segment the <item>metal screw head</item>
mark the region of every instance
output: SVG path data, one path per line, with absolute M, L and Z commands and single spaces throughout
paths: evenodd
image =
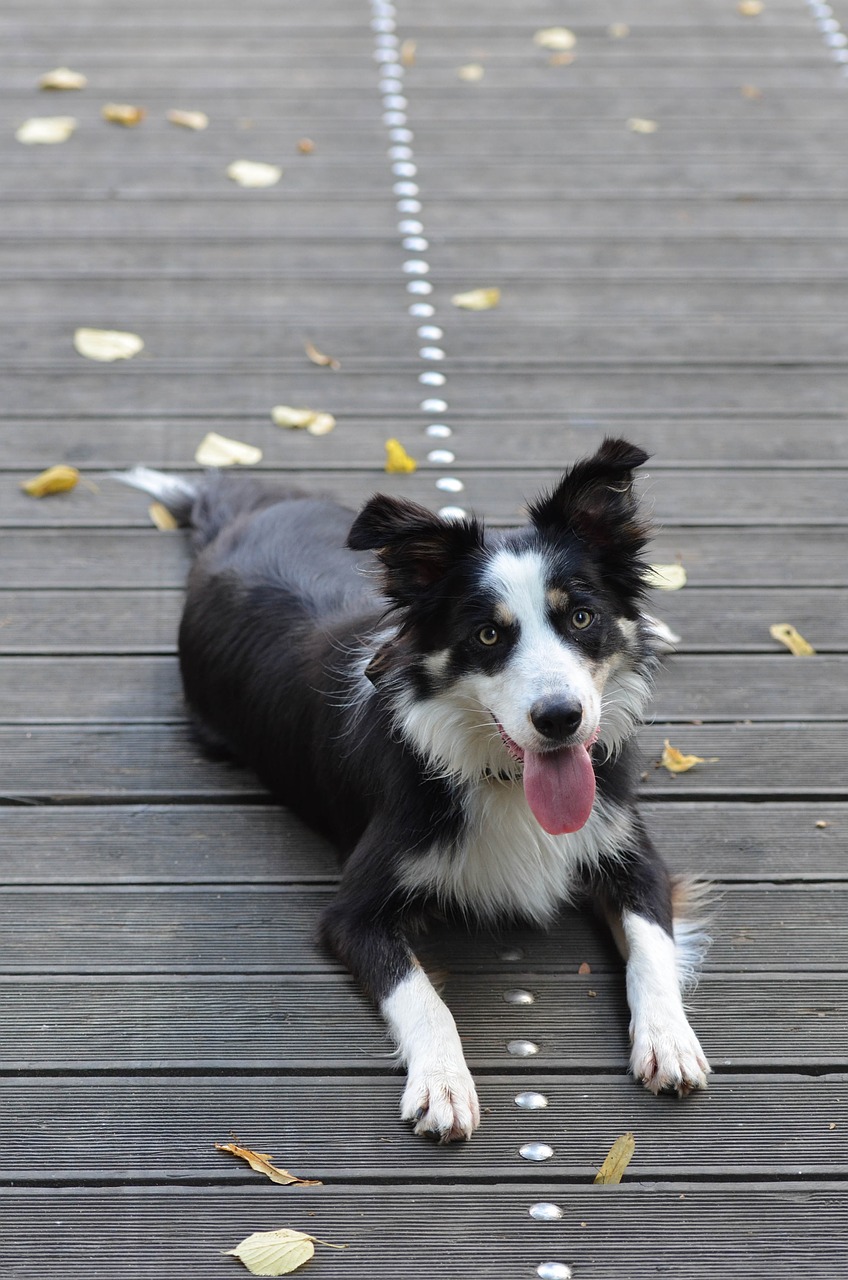
M 530 1206 L 529 1212 L 530 1216 L 536 1220 L 541 1221 L 556 1221 L 564 1218 L 564 1211 L 559 1205 L 549 1202 L 538 1202 Z
M 539 1053 L 539 1046 L 532 1041 L 520 1039 L 510 1041 L 507 1045 L 507 1050 L 512 1056 L 521 1057 L 527 1057 L 534 1056 Z
M 536 1162 L 548 1160 L 553 1156 L 554 1152 L 552 1147 L 545 1143 L 539 1142 L 530 1142 L 523 1145 L 519 1148 L 519 1154 L 523 1159 Z
M 524 1091 L 515 1096 L 514 1101 L 517 1106 L 523 1109 L 528 1110 L 544 1109 L 548 1107 L 548 1099 L 544 1094 L 534 1091 Z
M 522 989 L 514 989 L 503 992 L 503 1000 L 508 1004 L 524 1006 L 535 1004 L 536 997 L 532 992 Z

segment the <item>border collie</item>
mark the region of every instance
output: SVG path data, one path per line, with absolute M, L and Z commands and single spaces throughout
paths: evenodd
M 706 940 L 645 831 L 636 803 L 638 763 L 632 740 L 649 699 L 652 677 L 668 632 L 643 610 L 646 528 L 633 491 L 633 472 L 648 456 L 624 440 L 607 439 L 595 455 L 572 466 L 553 490 L 533 502 L 527 527 L 493 536 L 476 519 L 448 520 L 402 498 L 377 494 L 356 514 L 333 501 L 230 474 L 189 480 L 139 468 L 120 478 L 152 494 L 193 530 L 196 550 L 178 642 L 187 703 L 203 738 L 252 768 L 273 794 L 336 844 L 346 859 L 340 889 L 321 920 L 321 938 L 377 1002 L 409 1073 L 400 1112 L 421 1133 L 467 1140 L 480 1121 L 478 1100 L 453 1017 L 417 961 L 408 937 L 413 923 L 428 906 L 489 922 L 511 918 L 549 926 L 563 903 L 589 899 L 606 915 L 625 961 L 634 1076 L 654 1092 L 705 1089 L 708 1064 L 684 1011 L 681 992 L 693 978 Z

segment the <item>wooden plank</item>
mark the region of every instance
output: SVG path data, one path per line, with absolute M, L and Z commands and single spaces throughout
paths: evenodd
M 383 1023 L 349 981 L 339 975 L 318 973 L 264 977 L 239 974 L 68 978 L 61 976 L 0 978 L 6 1033 L 0 1052 L 0 1069 L 17 1072 L 242 1071 L 270 1070 L 290 1074 L 329 1071 L 385 1075 L 390 1052 Z M 489 977 L 457 976 L 444 991 L 459 1026 L 471 1069 L 523 1075 L 532 1089 L 550 1072 L 625 1071 L 628 1058 L 628 1017 L 622 975 L 591 975 L 592 986 L 574 974 L 544 977 L 514 964 Z M 848 1066 L 848 1033 L 843 1015 L 848 982 L 845 976 L 778 974 L 765 975 L 707 975 L 690 1001 L 691 1016 L 715 1071 L 845 1071 Z M 502 991 L 517 986 L 532 988 L 538 1003 L 523 1011 L 503 1002 Z M 532 1059 L 517 1060 L 505 1047 L 513 1038 L 530 1035 L 540 1050 Z
M 330 846 L 282 808 L 253 805 L 129 805 L 5 809 L 0 827 L 0 853 L 5 885 L 252 884 L 336 883 L 339 871 L 338 859 Z M 848 881 L 843 841 L 848 830 L 848 810 L 844 804 L 679 802 L 643 804 L 642 810 L 651 835 L 675 873 L 696 872 L 714 882 L 829 881 Z
M 396 1119 L 401 1082 L 398 1077 L 268 1076 L 255 1077 L 56 1078 L 11 1080 L 7 1085 L 9 1123 L 0 1159 L 0 1171 L 6 1183 L 122 1182 L 131 1169 L 134 1182 L 189 1179 L 236 1188 L 250 1178 L 245 1165 L 214 1150 L 213 1142 L 227 1142 L 235 1124 L 244 1145 L 286 1143 L 277 1159 L 302 1175 L 337 1183 L 444 1177 L 445 1149 L 403 1131 Z M 627 1130 L 637 1133 L 636 1155 L 627 1175 L 631 1184 L 650 1179 L 708 1179 L 733 1168 L 736 1179 L 774 1177 L 845 1177 L 848 1159 L 833 1118 L 844 1115 L 845 1075 L 822 1078 L 724 1075 L 714 1078 L 709 1091 L 684 1100 L 653 1097 L 626 1078 L 546 1076 L 541 1082 L 549 1108 L 529 1115 L 514 1104 L 515 1095 L 526 1088 L 526 1076 L 497 1074 L 477 1081 L 484 1121 L 468 1147 L 451 1161 L 450 1179 L 462 1184 L 478 1178 L 525 1183 L 538 1180 L 541 1172 L 518 1154 L 522 1142 L 546 1139 L 555 1149 L 542 1174 L 565 1186 L 590 1182 L 613 1139 Z M 92 1130 L 101 1116 L 109 1116 L 118 1141 L 92 1141 Z M 159 1120 L 151 1131 L 151 1113 Z
M 729 721 L 784 722 L 795 719 L 813 722 L 848 720 L 848 659 L 841 655 L 818 655 L 800 662 L 776 644 L 770 655 L 678 655 L 668 661 L 658 675 L 651 705 L 651 715 L 666 724 L 721 723 Z M 0 659 L 0 677 L 7 690 L 0 713 L 0 724 L 27 724 L 102 721 L 132 724 L 179 721 L 185 718 L 178 668 L 173 657 L 90 657 L 7 657 Z
M 341 966 L 315 946 L 320 915 L 333 898 L 334 888 L 216 885 L 205 888 L 131 886 L 119 889 L 85 886 L 7 888 L 0 900 L 4 944 L 0 974 L 254 974 L 341 971 Z M 725 887 L 709 918 L 713 943 L 706 961 L 707 972 L 834 972 L 848 971 L 848 893 L 837 885 L 738 885 Z M 471 936 L 463 929 L 433 929 L 416 944 L 424 962 L 440 970 L 446 966 L 454 973 L 502 971 L 504 952 L 519 949 L 523 967 L 534 973 L 576 972 L 579 963 L 589 963 L 593 976 L 623 967 L 606 931 L 590 915 L 564 910 L 560 923 L 548 934 L 528 929 L 503 931 L 495 935 Z M 534 1016 L 528 1013 L 527 1025 L 532 1031 Z

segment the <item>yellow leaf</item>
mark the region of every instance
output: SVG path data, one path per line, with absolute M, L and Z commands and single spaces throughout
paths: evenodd
M 542 48 L 557 51 L 567 51 L 573 49 L 576 44 L 576 35 L 570 30 L 563 27 L 554 27 L 539 30 L 533 35 L 534 43 Z
M 54 144 L 66 141 L 74 133 L 78 122 L 74 117 L 65 116 L 55 117 L 36 117 L 26 120 L 17 130 L 15 136 L 18 141 L 26 145 Z
M 58 67 L 44 74 L 38 82 L 38 87 L 43 90 L 79 90 L 85 88 L 88 82 L 86 76 L 65 67 Z
M 261 461 L 263 455 L 260 448 L 210 432 L 201 441 L 195 452 L 195 461 L 204 466 L 221 467 L 236 465 L 253 465 Z
M 594 1180 L 595 1185 L 608 1185 L 620 1183 L 623 1175 L 632 1158 L 635 1151 L 635 1137 L 632 1132 L 628 1132 L 617 1138 L 606 1157 Z
M 792 624 L 787 623 L 773 624 L 769 630 L 772 638 L 783 644 L 796 656 L 810 656 L 815 654 L 815 649 L 796 629 Z
M 215 1143 L 216 1149 L 233 1155 L 247 1162 L 253 1170 L 262 1173 L 275 1183 L 281 1185 L 318 1186 L 322 1185 L 321 1181 L 303 1179 L 275 1166 L 271 1161 L 269 1154 L 257 1153 L 248 1148 L 232 1143 L 223 1144 Z
M 270 187 L 280 181 L 283 171 L 280 167 L 269 163 L 246 160 L 239 160 L 230 164 L 226 171 L 228 177 L 242 187 L 257 188 Z
M 626 121 L 626 125 L 629 130 L 636 133 L 647 134 L 651 134 L 657 131 L 659 127 L 658 123 L 654 120 L 636 117 L 632 117 Z
M 670 773 L 681 773 L 689 771 L 696 765 L 702 763 L 718 763 L 719 757 L 705 758 L 694 755 L 686 755 L 670 745 L 670 741 L 666 738 L 660 762 Z
M 178 528 L 178 522 L 171 512 L 162 504 L 158 502 L 154 502 L 148 506 L 148 514 L 155 527 L 161 531 L 170 531 Z
M 31 496 L 39 498 L 52 494 L 72 490 L 80 480 L 80 473 L 75 467 L 61 464 L 51 467 L 31 479 L 20 483 L 20 487 Z
M 208 127 L 209 119 L 205 113 L 200 111 L 191 111 L 176 109 L 172 109 L 167 112 L 167 120 L 173 124 L 196 131 L 204 130 Z
M 263 1276 L 277 1276 L 291 1273 L 313 1258 L 315 1242 L 334 1249 L 343 1249 L 347 1247 L 334 1245 L 298 1231 L 284 1228 L 271 1231 L 254 1233 L 244 1239 L 235 1249 L 224 1251 L 227 1256 L 238 1257 L 252 1274 Z
M 136 127 L 146 118 L 147 113 L 144 108 L 126 103 L 106 103 L 101 109 L 101 115 L 104 120 L 129 128 Z
M 385 442 L 386 458 L 384 471 L 391 474 L 400 473 L 413 473 L 417 467 L 417 463 L 406 451 L 397 439 L 391 438 Z
M 492 287 L 490 288 L 480 288 L 453 295 L 451 299 L 452 304 L 458 308 L 476 311 L 480 311 L 494 308 L 499 304 L 501 296 L 500 288 Z
M 135 333 L 85 328 L 78 328 L 74 335 L 74 346 L 78 353 L 90 359 L 105 362 L 132 358 L 144 348 L 144 341 Z
M 271 413 L 272 421 L 279 427 L 299 429 L 304 429 L 310 434 L 318 436 L 327 434 L 335 428 L 336 420 L 332 414 L 325 412 L 319 412 L 309 408 L 300 408 L 284 405 L 279 405 L 272 408 Z
M 305 344 L 305 351 L 308 358 L 311 362 L 319 366 L 328 367 L 336 371 L 341 368 L 340 362 L 335 358 L 325 354 L 319 350 L 308 340 Z
M 738 0 L 737 9 L 740 15 L 749 17 L 758 16 L 763 12 L 765 6 L 762 0 Z
M 485 76 L 485 68 L 479 64 L 467 64 L 457 68 L 457 74 L 460 79 L 467 82 L 479 82 Z
M 649 566 L 643 577 L 644 582 L 651 587 L 668 591 L 679 590 L 687 584 L 687 576 L 685 568 L 680 564 L 673 564 L 658 564 Z

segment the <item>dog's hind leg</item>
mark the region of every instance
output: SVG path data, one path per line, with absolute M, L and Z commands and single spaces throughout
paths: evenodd
M 359 886 L 355 900 L 341 895 L 323 916 L 321 929 L 324 942 L 340 958 L 377 1003 L 409 1073 L 401 1104 L 401 1118 L 413 1123 L 415 1134 L 431 1134 L 443 1142 L 469 1138 L 480 1123 L 480 1110 L 473 1078 L 468 1069 L 453 1016 L 430 982 L 405 939 L 397 916 L 388 912 L 383 894 L 380 903 L 363 902 Z

